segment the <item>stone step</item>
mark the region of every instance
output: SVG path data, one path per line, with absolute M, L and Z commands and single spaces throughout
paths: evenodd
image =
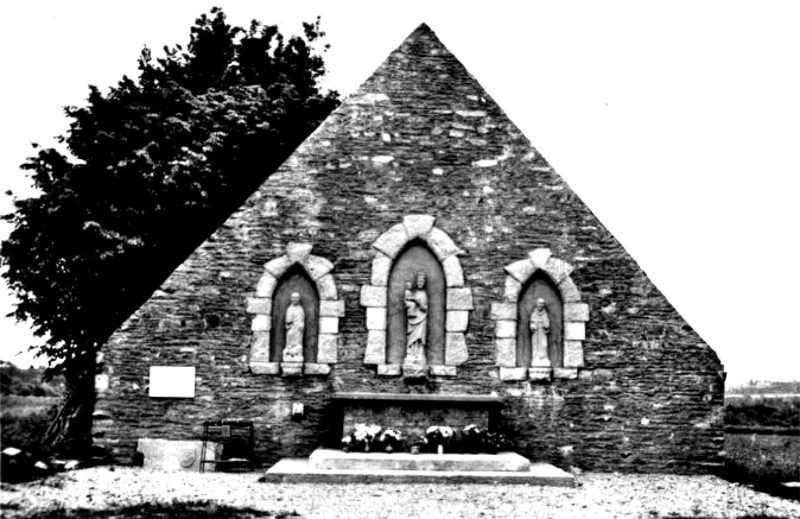
M 571 487 L 575 485 L 574 476 L 551 465 L 543 463 L 530 463 L 528 471 L 461 471 L 439 470 L 389 470 L 321 469 L 310 466 L 308 458 L 286 458 L 271 467 L 259 481 L 270 483 L 319 483 L 342 484 L 367 483 L 395 483 L 399 484 L 416 483 L 457 484 L 521 484 L 526 485 Z
M 496 454 L 432 454 L 388 453 L 377 452 L 373 453 L 346 453 L 340 450 L 320 448 L 314 451 L 307 460 L 310 468 L 326 470 L 360 470 L 383 471 L 391 470 L 422 471 L 489 472 L 528 472 L 530 464 L 528 459 L 513 452 L 504 452 Z

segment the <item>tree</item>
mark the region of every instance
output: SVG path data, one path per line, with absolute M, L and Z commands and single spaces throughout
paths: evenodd
M 12 316 L 33 323 L 35 335 L 49 337 L 39 351 L 50 359 L 49 372 L 67 375 L 68 401 L 51 431 L 53 443 L 84 442 L 89 430 L 85 419 L 93 399 L 94 357 L 110 335 L 211 232 L 263 182 L 338 104 L 337 92 L 321 93 L 318 82 L 325 72 L 323 59 L 314 49 L 324 35 L 318 23 L 303 23 L 304 35 L 285 38 L 276 27 L 253 21 L 248 29 L 231 26 L 220 8 L 195 20 L 187 47 L 164 47 L 165 56 L 155 60 L 147 47 L 140 54 L 138 80 L 125 77 L 105 95 L 91 85 L 86 106 L 64 109 L 71 122 L 66 136 L 59 139 L 68 146 L 71 158 L 54 149 L 41 149 L 23 165 L 41 196 L 14 200 L 15 212 L 3 217 L 15 227 L 0 249 L 3 275 L 20 302 Z

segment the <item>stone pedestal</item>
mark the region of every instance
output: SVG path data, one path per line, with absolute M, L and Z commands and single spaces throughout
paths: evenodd
M 138 440 L 136 450 L 144 455 L 144 468 L 174 471 L 182 471 L 199 472 L 202 447 L 202 440 L 172 440 L 143 438 Z M 205 461 L 215 461 L 218 447 L 215 442 L 206 442 Z M 206 463 L 205 471 L 214 471 L 214 463 Z

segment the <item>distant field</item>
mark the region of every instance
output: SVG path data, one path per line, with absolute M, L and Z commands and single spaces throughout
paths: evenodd
M 30 396 L 8 395 L 3 395 L 0 401 L 1 402 L 0 413 L 5 416 L 23 417 L 42 412 L 48 412 L 54 406 L 60 405 L 60 397 L 42 397 Z

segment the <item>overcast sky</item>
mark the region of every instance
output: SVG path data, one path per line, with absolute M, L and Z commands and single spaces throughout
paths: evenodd
M 216 4 L 222 6 L 233 24 L 246 25 L 252 19 L 279 24 L 284 32 L 300 33 L 300 22 L 320 15 L 331 49 L 327 52 L 328 84 L 345 95 L 354 91 L 419 23 L 426 22 L 494 98 L 541 153 L 624 246 L 688 322 L 719 354 L 733 384 L 753 379 L 800 380 L 800 340 L 796 337 L 800 294 L 797 247 L 799 216 L 796 181 L 800 168 L 800 2 L 547 2 L 474 2 L 405 1 L 401 2 L 174 1 L 100 2 L 32 1 L 10 3 L 0 40 L 5 72 L 0 88 L 2 106 L 1 189 L 25 193 L 28 181 L 18 167 L 30 153 L 29 142 L 54 145 L 53 137 L 68 129 L 62 106 L 83 104 L 91 83 L 104 90 L 126 74 L 135 76 L 138 53 L 145 44 L 156 52 L 166 44 L 186 43 L 193 20 Z M 8 319 L 0 319 L 0 357 L 26 365 L 26 356 L 11 356 L 32 341 L 29 331 Z M 14 300 L 0 289 L 0 313 L 10 312 Z M 0 209 L 9 211 L 9 199 L 3 195 Z

